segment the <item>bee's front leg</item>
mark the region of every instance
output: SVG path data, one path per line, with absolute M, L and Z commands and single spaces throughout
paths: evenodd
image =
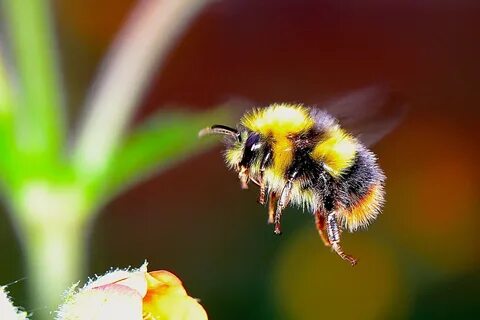
M 277 203 L 277 206 L 275 214 L 274 219 L 275 226 L 274 231 L 275 234 L 281 234 L 281 218 L 282 212 L 286 207 L 288 204 L 290 200 L 290 196 L 293 183 L 292 184 L 292 179 L 289 179 L 285 186 L 284 187 Z
M 272 153 L 270 149 L 269 151 L 265 152 L 261 161 L 260 170 L 259 180 L 260 192 L 258 201 L 262 206 L 265 202 L 266 188 L 264 179 L 264 175 L 266 168 L 267 164 L 271 159 L 271 157 Z
M 241 184 L 241 188 L 244 189 L 248 189 L 248 184 L 250 180 L 249 174 L 249 170 L 245 167 L 243 166 L 240 168 L 238 176 Z
M 261 171 L 260 176 L 258 183 L 260 188 L 260 191 L 258 201 L 259 204 L 263 205 L 265 204 L 266 192 L 266 188 L 263 176 L 263 171 L 262 173 Z
M 326 226 L 328 238 L 332 248 L 342 259 L 349 262 L 353 266 L 357 264 L 357 259 L 352 256 L 345 253 L 344 252 L 340 245 L 340 230 L 337 223 L 336 216 L 336 212 L 332 210 L 327 216 Z

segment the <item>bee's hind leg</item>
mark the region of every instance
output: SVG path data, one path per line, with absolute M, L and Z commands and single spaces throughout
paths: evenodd
M 328 239 L 331 245 L 331 248 L 344 260 L 349 262 L 353 266 L 357 264 L 357 259 L 352 256 L 345 253 L 344 252 L 340 245 L 340 230 L 338 226 L 336 216 L 336 212 L 332 210 L 327 216 L 326 227 L 327 231 Z
M 320 237 L 325 246 L 330 247 L 331 247 L 331 244 L 329 240 L 327 235 L 325 234 L 326 228 L 325 217 L 320 210 L 316 210 L 314 214 L 316 227 Z

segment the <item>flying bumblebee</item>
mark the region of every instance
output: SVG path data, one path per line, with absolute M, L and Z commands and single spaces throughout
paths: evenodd
M 404 107 L 383 90 L 376 88 L 367 88 L 355 92 L 320 107 L 309 107 L 299 104 L 273 104 L 265 108 L 258 108 L 246 113 L 236 128 L 216 124 L 200 131 L 199 136 L 210 134 L 220 134 L 226 136 L 225 158 L 227 166 L 237 172 L 242 188 L 246 189 L 250 181 L 259 186 L 260 192 L 258 202 L 263 205 L 268 198 L 268 222 L 273 223 L 275 234 L 281 234 L 281 215 L 287 205 L 293 204 L 303 208 L 314 215 L 317 230 L 325 245 L 330 247 L 343 259 L 355 266 L 357 259 L 344 252 L 340 244 L 341 230 L 346 229 L 352 232 L 361 227 L 365 227 L 377 217 L 384 203 L 385 195 L 385 175 L 378 165 L 376 157 L 367 147 L 377 141 L 399 123 Z

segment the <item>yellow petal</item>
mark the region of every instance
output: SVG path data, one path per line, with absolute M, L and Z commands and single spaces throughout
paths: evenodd
M 205 320 L 209 318 L 202 306 L 194 298 L 187 296 L 167 295 L 165 296 L 161 296 L 151 300 L 148 304 L 144 304 L 143 309 L 144 319 L 167 320 Z
M 144 319 L 167 320 L 204 320 L 208 319 L 206 312 L 196 299 L 189 297 L 181 282 L 176 276 L 169 272 L 165 271 L 150 272 L 146 276 L 148 287 L 147 294 L 144 299 L 143 310 Z
M 149 295 L 160 295 L 168 293 L 168 294 L 177 293 L 175 294 L 187 295 L 187 293 L 183 287 L 181 280 L 173 274 L 167 271 L 162 270 L 150 272 L 146 274 L 146 278 L 148 290 L 146 298 L 147 300 Z

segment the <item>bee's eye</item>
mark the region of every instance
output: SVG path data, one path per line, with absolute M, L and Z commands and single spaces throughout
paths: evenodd
M 257 150 L 261 147 L 260 136 L 259 134 L 255 133 L 251 133 L 247 138 L 245 142 L 244 150 L 242 159 L 240 163 L 241 167 L 242 166 L 248 167 L 255 156 L 257 152 L 255 151 Z
M 252 133 L 254 134 L 249 135 L 245 143 L 245 150 L 253 151 L 257 150 L 261 147 L 260 136 L 260 135 L 256 133 Z

